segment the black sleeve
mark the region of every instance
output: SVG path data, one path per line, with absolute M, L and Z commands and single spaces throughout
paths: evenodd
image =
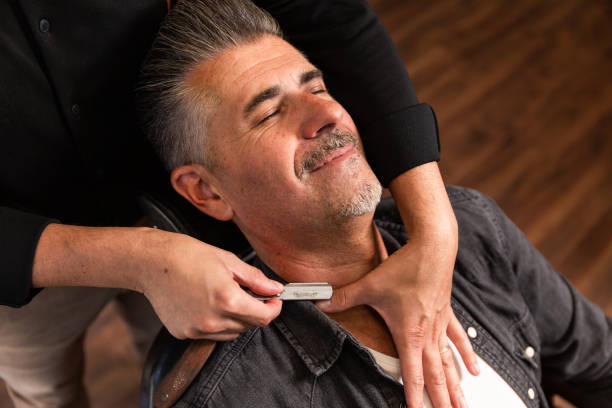
M 436 121 L 432 110 L 427 104 L 419 104 L 408 75 L 401 59 L 386 30 L 366 1 L 357 0 L 298 0 L 294 1 L 278 0 L 254 0 L 256 4 L 265 9 L 278 20 L 287 40 L 307 55 L 310 60 L 324 72 L 329 91 L 350 113 L 359 129 L 369 162 L 379 179 L 385 186 L 397 176 L 417 165 L 439 160 L 439 145 Z
M 41 233 L 48 224 L 56 221 L 48 218 L 19 211 L 5 207 L 0 207 L 0 258 L 3 264 L 0 270 L 0 304 L 9 306 L 18 307 L 28 303 L 39 290 L 31 288 L 31 278 L 34 255 Z

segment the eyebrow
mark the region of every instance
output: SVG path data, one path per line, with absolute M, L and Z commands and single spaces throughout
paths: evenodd
M 250 115 L 258 105 L 269 99 L 271 99 L 279 95 L 280 95 L 280 86 L 274 86 L 263 91 L 254 96 L 246 106 L 244 110 L 244 116 L 246 117 Z
M 322 78 L 323 76 L 322 72 L 318 69 L 314 69 L 303 73 L 300 78 L 300 85 L 307 83 L 316 78 Z
M 281 90 L 279 86 L 275 86 L 264 90 L 255 95 L 249 102 L 246 106 L 244 110 L 244 116 L 247 117 L 254 111 L 256 107 L 265 101 L 273 98 L 281 94 Z M 300 85 L 303 85 L 311 81 L 316 78 L 321 78 L 323 75 L 321 71 L 317 69 L 314 69 L 309 71 L 302 73 L 300 77 Z

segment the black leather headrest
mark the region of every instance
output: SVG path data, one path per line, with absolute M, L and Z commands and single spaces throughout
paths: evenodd
M 245 237 L 234 223 L 219 221 L 201 212 L 177 193 L 176 193 L 168 181 L 155 186 L 155 190 L 141 191 L 138 198 L 139 204 L 144 213 L 153 223 L 157 227 L 163 230 L 182 233 L 191 236 L 209 244 L 232 252 L 241 258 L 243 258 L 253 251 Z

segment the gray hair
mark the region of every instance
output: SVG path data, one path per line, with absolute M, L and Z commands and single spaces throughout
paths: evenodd
M 210 90 L 192 88 L 185 79 L 194 69 L 224 50 L 256 40 L 267 34 L 282 37 L 281 31 L 276 21 L 266 12 L 260 9 L 248 0 L 185 0 L 179 2 L 170 12 L 162 24 L 142 67 L 136 91 L 137 103 L 142 127 L 168 170 L 190 163 L 200 163 L 211 169 L 218 164 L 206 141 L 207 111 L 216 102 Z

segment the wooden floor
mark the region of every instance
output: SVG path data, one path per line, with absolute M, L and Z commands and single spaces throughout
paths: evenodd
M 612 99 L 612 4 L 607 0 L 543 0 L 487 1 L 443 0 L 436 1 L 370 0 L 373 6 L 389 30 L 403 57 L 419 97 L 434 107 L 438 116 L 442 148 L 441 168 L 446 182 L 475 188 L 492 196 L 561 273 L 568 277 L 584 294 L 612 315 Z M 139 369 L 134 356 L 129 350 L 124 328 L 111 307 L 104 312 L 89 333 L 87 343 L 87 381 L 94 407 L 136 407 Z M 9 407 L 6 396 L 0 395 L 0 407 Z
M 446 182 L 475 188 L 493 197 L 558 271 L 565 275 L 585 294 L 612 315 L 612 4 L 608 1 L 479 1 L 447 0 L 434 2 L 377 0 L 374 5 L 401 52 L 420 99 L 432 105 L 438 116 L 442 149 L 441 168 Z

